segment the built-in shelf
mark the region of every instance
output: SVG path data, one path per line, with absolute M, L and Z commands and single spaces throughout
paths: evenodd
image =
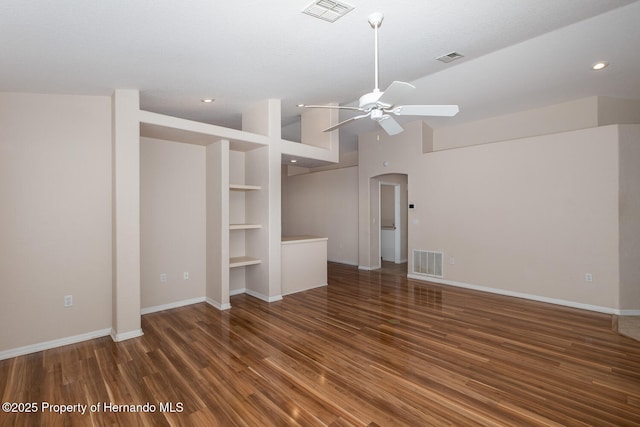
M 262 224 L 230 224 L 230 230 L 240 230 L 253 229 L 257 229 L 262 228 Z
M 259 264 L 261 263 L 261 260 L 245 256 L 241 256 L 243 257 L 236 257 L 230 258 L 229 267 L 232 268 L 245 266 Z
M 261 186 L 251 185 L 231 184 L 230 185 L 230 190 L 239 191 L 248 191 L 261 190 Z

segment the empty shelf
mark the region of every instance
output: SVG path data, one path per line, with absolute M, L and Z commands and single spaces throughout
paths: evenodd
M 257 229 L 262 228 L 262 224 L 230 224 L 230 230 L 236 230 L 253 229 Z
M 249 257 L 243 256 L 241 257 L 236 257 L 230 258 L 230 268 L 259 264 L 261 263 L 261 260 Z
M 231 184 L 230 186 L 230 190 L 242 191 L 246 191 L 261 190 L 261 186 L 249 185 L 235 184 Z

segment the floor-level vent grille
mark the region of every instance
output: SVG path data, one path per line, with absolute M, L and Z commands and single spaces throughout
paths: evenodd
M 413 273 L 437 277 L 443 277 L 443 262 L 444 254 L 441 252 L 418 250 L 413 249 Z

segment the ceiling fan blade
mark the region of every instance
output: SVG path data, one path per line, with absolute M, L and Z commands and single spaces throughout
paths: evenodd
M 334 109 L 353 110 L 360 111 L 364 111 L 363 109 L 356 107 L 342 106 L 334 105 L 336 106 L 328 105 L 300 105 L 301 107 L 308 108 L 319 108 Z
M 389 111 L 397 115 L 431 116 L 444 116 L 448 117 L 455 116 L 459 111 L 459 107 L 456 105 L 400 105 Z
M 381 127 L 390 135 L 395 135 L 401 133 L 403 130 L 402 126 L 394 119 L 388 115 L 383 115 L 378 121 Z
M 416 87 L 406 82 L 394 81 L 387 88 L 383 93 L 378 100 L 378 103 L 380 103 L 391 106 L 395 105 L 403 101 Z
M 344 125 L 356 120 L 370 116 L 368 115 L 370 114 L 365 114 L 363 115 L 355 116 L 338 123 L 328 128 L 323 130 L 323 132 L 329 132 L 334 130 Z

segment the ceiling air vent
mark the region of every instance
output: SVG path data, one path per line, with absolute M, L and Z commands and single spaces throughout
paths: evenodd
M 303 13 L 330 22 L 334 22 L 338 19 L 354 9 L 354 7 L 348 4 L 341 2 L 330 0 L 317 0 L 306 7 L 303 11 Z
M 441 56 L 435 59 L 444 63 L 449 63 L 453 61 L 463 57 L 463 55 L 457 52 L 452 52 Z

